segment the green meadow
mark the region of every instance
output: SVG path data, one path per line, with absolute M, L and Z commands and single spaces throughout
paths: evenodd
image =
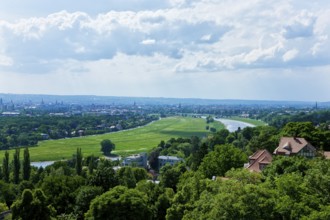
M 126 155 L 141 152 L 147 152 L 158 145 L 162 140 L 166 141 L 172 138 L 197 136 L 202 137 L 210 133 L 206 129 L 206 123 L 205 119 L 188 117 L 172 117 L 168 118 L 164 118 L 158 121 L 156 121 L 146 126 L 124 131 L 117 132 L 98 135 L 66 139 L 40 141 L 36 147 L 29 147 L 31 161 L 49 161 L 70 159 L 78 147 L 82 149 L 83 156 L 92 155 L 98 156 L 102 155 L 100 148 L 100 142 L 105 139 L 109 139 L 116 144 L 116 149 L 111 153 L 121 155 Z M 208 125 L 217 129 L 219 130 L 225 127 L 219 122 L 215 122 Z M 5 151 L 0 151 L 0 160 L 1 162 Z M 10 149 L 10 161 L 13 157 L 14 151 Z M 21 149 L 21 159 L 23 156 L 23 149 Z

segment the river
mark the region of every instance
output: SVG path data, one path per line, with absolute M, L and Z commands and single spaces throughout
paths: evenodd
M 219 118 L 215 118 L 215 120 L 220 122 L 225 125 L 226 129 L 230 131 L 230 132 L 234 132 L 235 131 L 240 127 L 242 129 L 246 127 L 255 127 L 255 125 L 248 123 L 235 120 Z
M 41 167 L 45 168 L 47 166 L 51 165 L 56 161 L 44 161 L 40 162 L 31 162 L 31 166 L 38 167 L 38 168 Z

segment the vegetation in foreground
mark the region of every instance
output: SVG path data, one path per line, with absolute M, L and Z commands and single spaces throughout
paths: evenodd
M 150 180 L 157 178 L 143 168 L 133 167 L 124 167 L 115 171 L 113 162 L 103 159 L 99 160 L 92 156 L 86 156 L 82 150 L 78 148 L 74 157 L 68 161 L 60 161 L 44 169 L 27 169 L 28 163 L 22 162 L 23 167 L 19 168 L 19 151 L 15 157 L 10 167 L 8 160 L 3 160 L 0 185 L 0 208 L 5 209 L 11 208 L 13 219 L 50 219 L 165 219 L 169 220 L 180 219 L 314 219 L 330 219 L 330 191 L 328 184 L 330 177 L 330 161 L 323 158 L 308 159 L 301 157 L 276 157 L 270 165 L 260 173 L 252 173 L 242 168 L 248 157 L 249 152 L 262 147 L 272 151 L 278 143 L 278 137 L 292 134 L 310 136 L 317 135 L 320 139 L 314 139 L 314 145 L 320 150 L 320 146 L 325 140 L 320 136 L 327 137 L 323 130 L 309 125 L 312 123 L 289 123 L 283 128 L 278 130 L 267 126 L 263 127 L 247 128 L 231 133 L 224 129 L 210 135 L 206 138 L 173 138 L 166 142 L 161 142 L 158 147 L 162 154 L 173 155 L 183 154 L 185 161 L 174 166 L 166 165 L 160 169 L 158 179 L 161 183 L 157 184 Z M 24 153 L 23 161 L 29 161 L 29 150 Z

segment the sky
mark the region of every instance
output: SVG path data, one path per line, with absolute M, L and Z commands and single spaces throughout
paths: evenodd
M 330 0 L 311 1 L 307 0 L 141 0 L 81 0 L 77 1 L 59 0 L 12 0 L 8 1 L 0 0 L 0 93 L 77 95 L 160 97 L 226 99 L 316 101 L 330 101 Z

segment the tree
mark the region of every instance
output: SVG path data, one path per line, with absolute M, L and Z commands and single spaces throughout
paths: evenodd
M 106 162 L 101 161 L 99 165 L 97 170 L 89 177 L 89 185 L 102 187 L 104 191 L 108 191 L 111 188 L 117 185 L 118 185 L 118 178 L 116 174 L 116 173 L 112 167 L 107 165 Z
M 214 122 L 214 118 L 210 115 L 208 117 L 207 115 L 206 122 L 208 124 Z
M 283 136 L 304 137 L 302 138 L 310 139 L 313 132 L 317 130 L 316 129 L 312 122 L 288 122 L 284 127 L 281 132 Z
M 140 181 L 137 185 L 135 189 L 147 195 L 148 201 L 148 207 L 150 207 L 153 212 L 153 219 L 157 219 L 160 220 L 165 219 L 166 214 L 166 210 L 170 207 L 170 202 L 171 198 L 173 198 L 174 194 L 173 190 L 169 188 L 165 188 L 161 187 L 157 184 L 151 182 L 145 181 Z
M 8 210 L 8 208 L 6 204 L 2 203 L 0 203 L 0 213 L 1 213 Z
M 167 164 L 161 168 L 160 173 L 160 185 L 164 187 L 172 188 L 175 192 L 176 190 L 176 186 L 179 181 L 180 175 L 184 173 L 186 171 L 186 167 L 182 164 L 178 164 L 173 167 L 171 165 Z
M 50 175 L 44 178 L 43 183 L 42 181 L 41 188 L 47 197 L 47 202 L 51 204 L 56 210 L 58 215 L 63 213 L 68 214 L 74 211 L 74 205 L 77 194 L 77 189 L 85 183 L 85 179 L 80 176 L 72 176 L 58 175 Z
M 197 170 L 203 159 L 208 152 L 208 147 L 206 143 L 202 143 L 202 144 L 197 152 L 195 152 L 192 154 L 191 165 L 192 166 L 190 166 L 192 170 Z
M 28 148 L 25 148 L 24 152 L 23 167 L 23 180 L 29 180 L 30 178 L 31 169 L 30 158 L 29 152 Z
M 2 181 L 0 181 L 0 201 L 4 201 L 6 203 L 7 207 L 11 207 L 12 203 L 16 200 L 16 197 L 18 189 L 17 185 L 15 185 L 11 183 L 6 183 Z
M 272 163 L 263 170 L 263 173 L 265 176 L 272 177 L 278 176 L 283 174 L 292 173 L 299 173 L 303 175 L 305 174 L 308 169 L 310 169 L 311 166 L 308 159 L 303 157 L 290 157 L 276 156 L 275 158 L 274 156 Z
M 105 155 L 110 155 L 112 150 L 116 149 L 115 148 L 115 144 L 111 141 L 112 140 L 106 139 L 102 141 L 101 142 L 101 150 L 104 154 Z
M 81 175 L 82 173 L 82 162 L 83 156 L 81 150 L 81 148 L 77 148 L 76 158 L 75 162 L 76 160 L 76 162 L 75 166 L 77 175 Z
M 135 189 L 129 189 L 123 186 L 117 186 L 109 191 L 95 198 L 91 203 L 90 208 L 85 215 L 86 219 L 114 219 L 119 220 L 123 219 L 128 220 L 147 220 L 152 218 L 151 209 L 148 205 L 148 200 L 147 196 L 143 193 Z
M 136 183 L 140 182 L 139 181 L 148 179 L 148 174 L 146 170 L 146 169 L 138 167 L 134 167 L 132 168 L 133 170 L 134 176 L 136 180 Z
M 133 168 L 131 167 L 121 167 L 123 168 L 119 169 L 117 173 L 120 185 L 127 186 L 125 187 L 131 188 L 135 188 L 136 186 L 136 179 L 133 172 Z
M 89 174 L 93 174 L 94 168 L 94 155 L 92 155 L 89 157 L 88 166 Z
M 199 168 L 199 172 L 200 170 L 206 177 L 210 178 L 213 176 L 224 176 L 226 172 L 232 168 L 238 168 L 243 167 L 244 163 L 247 161 L 247 155 L 241 150 L 229 144 L 225 144 L 227 145 L 220 145 L 215 147 L 215 150 L 207 154 L 204 158 Z
M 21 219 L 26 220 L 24 219 L 45 220 L 50 219 L 51 213 L 51 207 L 48 207 L 46 202 L 46 198 L 42 190 L 38 189 L 33 192 L 29 189 L 25 189 L 22 194 L 22 198 L 14 202 L 12 206 L 12 218 L 15 219 Z
M 3 161 L 3 167 L 2 165 L 3 173 L 3 177 L 4 181 L 8 183 L 9 181 L 10 170 L 9 167 L 9 154 L 7 150 L 5 153 L 5 155 Z
M 88 210 L 90 205 L 90 202 L 97 196 L 101 195 L 103 191 L 101 187 L 91 186 L 82 186 L 79 190 L 76 198 L 75 205 L 75 212 L 78 216 L 77 215 L 78 219 L 83 219 L 84 215 Z
M 20 169 L 20 150 L 18 149 L 16 149 L 14 156 L 13 163 L 14 171 L 13 169 L 14 177 L 14 183 L 17 184 L 19 183 Z
M 211 132 L 215 133 L 216 132 L 216 128 L 212 127 L 210 129 Z
M 149 164 L 152 169 L 157 170 L 158 170 L 158 165 L 159 161 L 158 160 L 158 156 L 159 156 L 162 149 L 161 147 L 158 147 L 156 148 L 150 152 L 149 156 L 148 157 Z M 164 144 L 165 146 L 165 143 Z

